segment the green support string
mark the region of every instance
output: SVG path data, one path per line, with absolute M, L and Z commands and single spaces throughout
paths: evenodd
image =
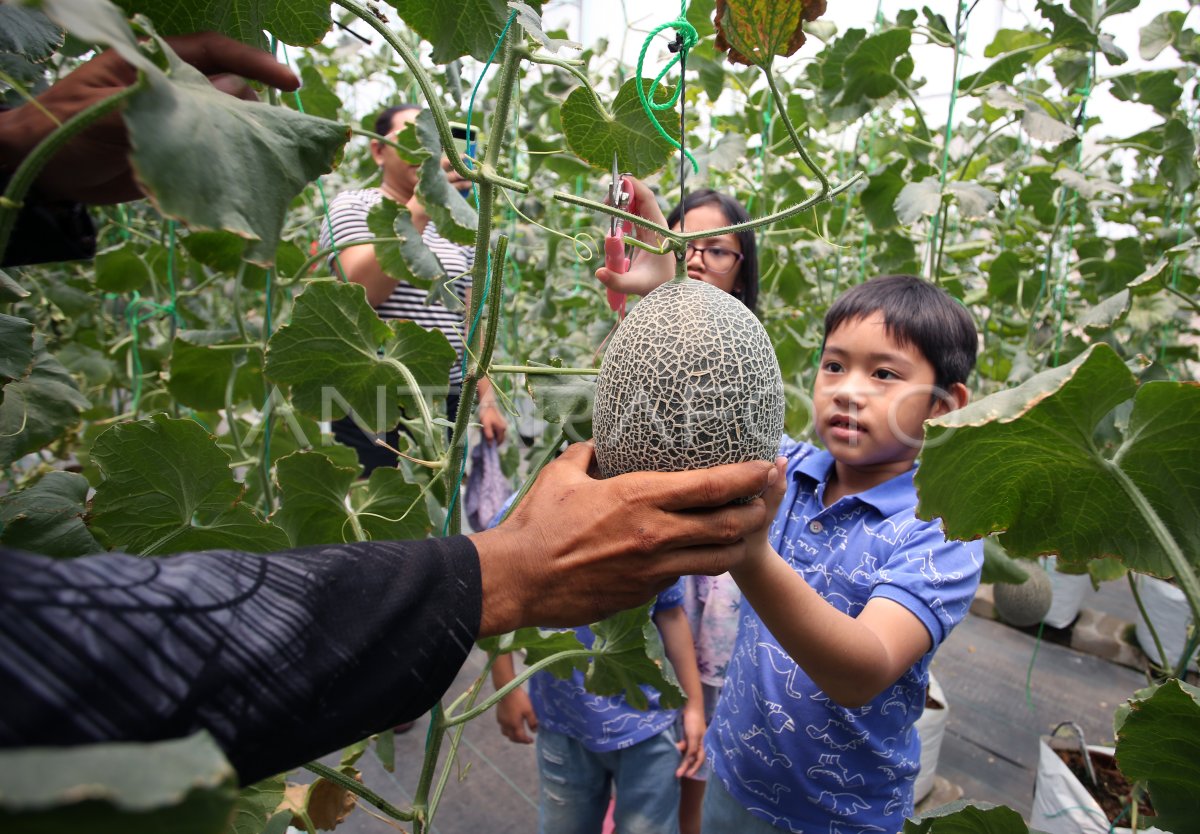
M 466 122 L 466 135 L 470 136 L 475 99 L 488 70 L 493 62 L 516 16 L 515 9 L 510 15 L 489 56 L 478 76 L 469 100 Z M 447 535 L 451 517 L 456 508 L 465 474 L 466 464 L 469 454 L 469 438 L 464 438 L 464 446 L 461 463 L 454 487 L 451 491 L 444 521 L 442 535 Z M 470 324 L 464 344 L 470 345 L 487 303 L 491 287 L 492 266 L 490 250 L 485 249 L 486 267 L 483 291 L 474 320 Z M 464 379 L 468 369 L 468 353 L 464 350 L 461 366 Z M 477 188 L 473 182 L 472 191 L 478 213 L 480 205 Z M 494 141 L 499 141 L 502 137 L 496 136 Z
M 944 143 L 939 180 L 939 192 L 944 192 L 949 162 L 949 152 L 953 131 L 953 117 L 959 91 L 960 58 L 965 40 L 968 9 L 967 2 L 959 2 L 956 16 L 955 39 L 952 86 L 944 135 Z M 928 239 L 929 259 L 929 279 L 940 283 L 940 276 L 937 272 L 938 266 L 936 254 L 940 248 L 937 244 L 942 211 L 940 210 L 933 215 Z
M 686 53 L 698 43 L 698 34 L 693 26 L 686 20 L 686 0 L 682 0 L 679 18 L 661 25 L 651 31 L 642 46 L 637 65 L 637 93 L 644 110 L 659 134 L 690 161 L 694 172 L 698 172 L 698 164 L 692 154 L 677 141 L 669 135 L 659 122 L 656 111 L 672 109 L 679 101 L 683 85 L 677 85 L 670 100 L 662 103 L 657 103 L 652 99 L 666 74 L 675 64 L 686 60 Z M 641 82 L 645 57 L 649 47 L 656 36 L 665 29 L 673 29 L 682 39 L 682 47 L 659 73 L 651 86 L 651 92 L 648 96 Z
M 177 310 L 177 293 L 175 280 L 176 224 L 175 220 L 167 220 L 168 240 L 168 253 L 167 274 L 171 299 L 168 304 L 160 304 L 140 297 L 140 293 L 134 291 L 132 300 L 125 310 L 125 316 L 130 329 L 131 339 L 130 354 L 131 360 L 132 402 L 132 413 L 135 418 L 139 415 L 142 392 L 143 367 L 140 354 L 140 325 L 163 315 L 169 315 L 172 320 L 172 337 L 179 321 Z

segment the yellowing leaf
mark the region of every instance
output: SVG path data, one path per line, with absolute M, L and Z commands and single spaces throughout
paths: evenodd
M 796 52 L 807 38 L 802 23 L 816 19 L 826 11 L 826 0 L 717 0 L 715 15 L 717 37 L 715 47 L 720 51 L 726 51 L 729 62 L 762 67 L 769 66 L 776 56 L 786 57 Z

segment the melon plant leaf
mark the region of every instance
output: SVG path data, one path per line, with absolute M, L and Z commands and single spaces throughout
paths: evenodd
M 1152 824 L 1166 831 L 1189 831 L 1200 817 L 1200 797 L 1195 788 L 1200 782 L 1200 689 L 1173 679 L 1153 689 L 1140 692 L 1128 704 L 1129 710 L 1118 717 L 1116 745 L 1116 756 L 1121 772 L 1131 780 L 1147 783 L 1156 816 Z
M 308 115 L 335 121 L 338 119 L 342 103 L 338 96 L 330 89 L 320 71 L 314 65 L 306 64 L 300 68 L 301 87 L 298 91 L 299 103 L 295 94 L 281 95 L 281 100 L 286 106 L 300 111 Z
M 0 303 L 9 303 L 18 301 L 29 296 L 30 292 L 23 288 L 5 272 L 0 269 Z
M 1141 29 L 1139 35 L 1139 55 L 1143 60 L 1152 61 L 1167 47 L 1175 43 L 1182 29 L 1186 13 L 1181 11 L 1170 11 L 1161 13 L 1153 19 L 1151 23 Z
M 374 244 L 375 254 L 384 273 L 398 280 L 402 280 L 416 287 L 428 289 L 449 279 L 440 261 L 425 242 L 413 223 L 409 210 L 391 200 L 384 199 L 369 211 L 367 219 L 368 228 L 375 238 L 398 238 L 399 242 L 383 242 Z
M 592 435 L 592 413 L 596 390 L 596 380 L 594 376 L 530 374 L 526 376 L 526 389 L 536 404 L 539 417 L 549 423 L 564 424 L 568 439 L 575 441 L 588 440 Z
M 210 344 L 197 344 L 184 334 L 176 338 L 172 345 L 168 389 L 179 403 L 195 410 L 213 410 L 225 408 L 226 390 L 230 377 L 236 373 L 232 395 L 233 403 L 249 400 L 257 406 L 261 406 L 267 394 L 262 374 L 262 351 L 257 349 L 225 350 L 217 345 L 240 343 L 240 337 L 227 338 Z
M 80 474 L 52 470 L 32 485 L 20 491 L 0 497 L 0 541 L 9 547 L 60 558 L 70 558 L 98 552 L 102 550 L 83 521 L 87 508 L 89 482 Z
M 146 72 L 148 87 L 132 97 L 123 113 L 130 135 L 133 170 L 150 199 L 164 215 L 182 220 L 195 229 L 228 230 L 247 240 L 246 259 L 266 267 L 273 263 L 285 214 L 292 200 L 308 182 L 331 170 L 350 134 L 345 126 L 263 103 L 239 100 L 214 88 L 203 74 L 183 61 L 160 40 L 168 61 L 169 75 L 153 69 Z M 180 159 L 188 158 L 201 146 L 210 154 L 210 163 L 199 167 L 178 164 Z
M 543 630 L 536 628 L 522 628 L 511 634 L 479 642 L 485 649 L 491 651 L 510 652 L 525 651 L 525 665 L 532 665 L 555 655 L 567 652 L 582 651 L 585 647 L 579 639 L 575 630 Z M 586 655 L 577 655 L 551 664 L 544 669 L 562 680 L 568 679 L 576 671 L 586 671 L 589 659 Z
M 946 192 L 954 198 L 958 204 L 960 213 L 965 219 L 976 219 L 986 216 L 998 199 L 997 193 L 977 183 L 971 182 L 953 181 L 946 184 Z
M 133 243 L 127 242 L 98 253 L 95 260 L 95 278 L 97 287 L 107 292 L 124 293 L 140 290 L 150 279 L 150 270 Z
M 967 540 L 1001 530 L 1000 542 L 1014 557 L 1056 552 L 1064 565 L 1081 567 L 1094 557 L 1119 556 L 1126 567 L 1166 578 L 1175 574 L 1147 519 L 1136 509 L 1125 487 L 1139 490 L 1179 546 L 1195 562 L 1200 554 L 1200 531 L 1193 522 L 1200 514 L 1200 386 L 1156 381 L 1137 388 L 1136 379 L 1111 348 L 1100 343 L 1069 363 L 1037 375 L 1018 387 L 997 393 L 927 423 L 926 444 L 916 476 L 920 518 L 941 518 L 949 536 Z M 1133 397 L 1134 403 L 1124 441 L 1111 460 L 1103 456 L 1095 439 L 1096 428 L 1111 410 Z
M 22 318 L 0 314 L 0 387 L 11 381 L 22 378 L 32 369 L 34 358 L 34 329 L 32 323 Z M 0 389 L 0 401 L 4 395 Z
M 592 647 L 595 652 L 585 677 L 585 684 L 589 692 L 601 695 L 623 695 L 635 709 L 647 709 L 649 703 L 641 685 L 648 685 L 659 691 L 661 707 L 669 709 L 681 707 L 685 700 L 670 663 L 667 659 L 659 632 L 649 614 L 652 603 L 611 616 L 591 627 L 596 639 Z
M 957 800 L 905 821 L 901 834 L 1029 834 L 1030 830 L 1020 815 L 1011 808 L 966 800 Z
M 264 30 L 285 43 L 297 46 L 316 45 L 331 27 L 330 4 L 321 0 L 185 0 L 116 0 L 128 14 L 142 13 L 153 21 L 158 31 L 164 35 L 184 34 L 208 30 L 218 31 L 243 42 L 266 49 L 269 45 Z
M 159 414 L 143 420 L 115 425 L 96 438 L 91 454 L 105 478 L 96 489 L 92 507 L 91 531 L 107 546 L 143 556 L 216 548 L 229 548 L 254 552 L 267 552 L 285 549 L 289 540 L 282 530 L 261 520 L 252 509 L 240 503 L 244 487 L 233 478 L 229 456 L 217 446 L 210 434 L 196 422 Z
M 1045 112 L 1039 105 L 1026 105 L 1022 118 L 1021 125 L 1031 138 L 1043 142 L 1060 143 L 1076 138 L 1076 133 L 1072 128 Z
M 697 31 L 698 36 L 702 41 L 714 33 L 714 22 L 715 0 L 692 0 L 687 4 L 686 19 Z
M 242 788 L 233 809 L 232 819 L 228 827 L 222 834 L 264 834 L 264 828 L 284 797 L 284 777 L 279 775 Z
M 649 97 L 652 80 L 631 78 L 622 85 L 613 102 L 611 115 L 599 109 L 590 92 L 582 87 L 574 89 L 561 106 L 560 113 L 564 136 L 568 146 L 577 156 L 596 168 L 607 170 L 611 168 L 614 152 L 617 156 L 620 169 L 640 178 L 659 170 L 668 162 L 674 150 L 673 146 L 661 136 L 643 110 L 635 85 L 640 82 Z M 679 136 L 678 118 L 669 111 L 660 111 L 659 120 L 666 132 L 678 142 Z M 661 103 L 670 99 L 674 89 L 660 85 L 653 101 Z
M 897 72 L 899 60 L 908 55 L 911 44 L 911 32 L 907 29 L 896 28 L 868 37 L 860 43 L 844 64 L 844 84 L 835 102 L 839 105 L 853 104 L 864 100 L 878 100 L 900 89 L 902 73 Z
M 875 229 L 880 230 L 891 228 L 899 224 L 899 220 L 894 206 L 897 198 L 905 185 L 903 173 L 908 161 L 903 158 L 895 161 L 890 165 L 871 174 L 867 186 L 858 196 L 867 219 Z
M 405 481 L 403 474 L 399 469 L 382 467 L 374 470 L 368 478 L 365 488 L 356 488 L 351 493 L 351 503 L 360 525 L 369 540 L 389 540 L 420 539 L 428 537 L 432 530 L 432 524 L 419 486 Z
M 297 300 L 290 321 L 272 336 L 267 349 L 265 374 L 271 380 L 291 386 L 293 406 L 316 419 L 338 418 L 352 409 L 367 426 L 378 432 L 392 428 L 399 422 L 401 405 L 414 417 L 416 406 L 406 368 L 423 397 L 446 395 L 450 367 L 456 358 L 455 351 L 441 331 L 424 329 L 410 321 L 384 323 L 369 305 L 361 285 L 326 280 L 312 281 Z
M 74 747 L 17 748 L 0 751 L 0 827 L 7 831 L 83 831 L 96 834 L 216 834 L 223 831 L 238 795 L 237 775 L 211 737 L 203 732 L 185 738 L 151 743 L 108 743 Z
M 942 197 L 939 180 L 937 176 L 929 176 L 918 182 L 909 182 L 902 187 L 895 198 L 894 205 L 895 214 L 901 223 L 906 225 L 914 223 L 922 217 L 935 215 L 941 205 Z
M 1124 321 L 1130 311 L 1131 303 L 1131 295 L 1130 290 L 1124 289 L 1114 295 L 1083 311 L 1078 321 L 1091 335 L 1096 335 L 1117 325 Z
M 43 337 L 39 334 L 33 334 L 33 364 L 27 375 L 4 386 L 0 403 L 0 466 L 5 467 L 24 455 L 42 448 L 60 437 L 79 422 L 81 413 L 91 405 L 65 367 L 46 350 Z
M 387 0 L 406 24 L 433 45 L 432 58 L 435 63 L 444 64 L 467 55 L 485 62 L 496 45 L 498 35 L 504 28 L 510 13 L 505 0 Z M 526 0 L 526 4 L 538 14 L 541 10 L 541 0 Z
M 40 62 L 51 56 L 64 42 L 64 33 L 38 9 L 18 3 L 6 3 L 0 6 L 0 53 L 9 53 L 20 55 L 33 62 Z
M 984 70 L 964 77 L 960 83 L 964 95 L 970 95 L 975 91 L 996 83 L 1011 85 L 1017 75 L 1039 62 L 1047 55 L 1054 51 L 1054 45 L 1045 34 L 1024 30 L 1002 30 L 997 33 L 992 43 L 984 52 L 987 57 L 999 57 Z
M 280 459 L 276 464 L 276 479 L 280 487 L 281 505 L 271 516 L 271 521 L 286 532 L 293 547 L 309 545 L 357 541 L 350 519 L 350 514 L 346 506 L 346 496 L 358 473 L 357 469 L 340 467 L 325 455 L 307 451 L 298 451 Z
M 421 163 L 416 193 L 441 236 L 455 243 L 469 245 L 475 242 L 478 219 L 476 211 L 449 182 L 438 157 L 432 157 Z
M 814 20 L 826 11 L 826 0 L 716 0 L 715 19 L 717 37 L 715 45 L 717 50 L 726 52 L 729 62 L 762 67 L 769 67 L 776 56 L 786 57 L 795 53 L 807 40 L 802 23 Z

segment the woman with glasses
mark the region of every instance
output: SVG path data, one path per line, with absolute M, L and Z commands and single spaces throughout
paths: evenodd
M 756 240 L 752 230 L 733 234 L 719 234 L 690 241 L 687 247 L 686 264 L 689 277 L 711 284 L 733 295 L 755 313 L 758 291 L 758 264 Z M 664 218 L 654 194 L 643 182 L 629 177 L 634 189 L 636 214 L 677 231 L 681 226 L 687 232 L 716 230 L 750 220 L 748 212 L 734 197 L 709 189 L 694 190 Z M 656 255 L 635 248 L 630 272 L 616 275 L 603 266 L 596 271 L 596 277 L 611 290 L 643 296 L 674 276 L 674 255 Z M 657 245 L 661 242 L 657 233 L 635 226 L 638 239 Z
M 711 189 L 693 191 L 664 219 L 653 192 L 643 183 L 630 177 L 634 189 L 636 214 L 677 231 L 681 227 L 688 232 L 712 230 L 713 234 L 689 241 L 686 251 L 687 275 L 730 293 L 755 314 L 759 283 L 756 241 L 753 231 L 721 234 L 719 229 L 750 220 L 748 212 L 737 199 Z M 685 576 L 683 608 L 691 628 L 704 699 L 705 721 L 710 724 L 725 677 L 725 673 L 736 639 L 741 592 L 728 572 L 719 576 Z M 657 255 L 636 248 L 629 273 L 616 274 L 601 266 L 595 276 L 611 290 L 643 296 L 672 278 L 676 268 L 673 254 Z M 679 814 L 680 834 L 699 834 L 702 804 L 709 767 L 706 763 L 695 776 L 682 778 Z M 655 244 L 661 243 L 658 234 L 635 226 L 639 239 Z

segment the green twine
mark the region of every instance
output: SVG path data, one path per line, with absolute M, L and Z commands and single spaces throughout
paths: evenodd
M 474 103 L 485 76 L 501 46 L 516 16 L 516 10 L 512 11 L 489 56 L 478 76 L 469 100 L 466 122 L 466 135 L 470 138 Z M 451 492 L 442 531 L 444 537 L 448 532 L 451 517 L 456 508 L 465 474 L 469 448 L 469 438 L 464 438 L 463 452 L 459 470 L 455 484 Z M 484 285 L 475 316 L 468 330 L 465 345 L 470 345 L 487 303 L 491 287 L 492 267 L 490 250 L 485 250 L 486 265 Z M 464 380 L 467 374 L 468 355 L 464 349 L 461 365 Z M 477 212 L 480 207 L 478 190 L 473 182 L 472 190 Z M 501 137 L 496 136 L 494 141 L 500 141 Z
M 960 68 L 960 59 L 966 33 L 966 19 L 963 12 L 969 14 L 966 2 L 960 2 L 956 16 L 955 42 L 952 86 L 944 135 L 944 142 L 939 181 L 939 193 L 944 192 L 948 170 L 950 145 L 953 133 L 953 116 L 959 92 Z M 937 243 L 941 213 L 940 209 L 932 218 L 928 240 L 929 254 L 929 278 L 940 283 L 940 275 L 934 274 L 937 267 Z
M 140 352 L 140 325 L 161 315 L 169 315 L 172 320 L 172 335 L 179 322 L 177 310 L 177 295 L 175 279 L 176 233 L 176 222 L 170 219 L 167 224 L 168 236 L 168 253 L 167 274 L 171 299 L 168 304 L 160 304 L 140 297 L 140 293 L 134 291 L 132 300 L 124 312 L 130 330 L 131 338 L 130 355 L 131 359 L 132 403 L 132 412 L 135 417 L 140 413 L 140 403 L 142 395 L 142 384 L 143 368 Z
M 697 45 L 698 33 L 686 18 L 686 2 L 681 2 L 681 9 L 679 18 L 661 25 L 651 31 L 642 46 L 637 65 L 637 92 L 644 111 L 659 134 L 690 161 L 694 172 L 698 172 L 698 163 L 691 153 L 667 133 L 659 121 L 656 112 L 671 109 L 678 103 L 683 89 L 682 84 L 677 85 L 670 100 L 662 103 L 653 102 L 654 95 L 666 74 L 677 63 L 686 59 L 686 53 Z M 682 47 L 660 72 L 651 85 L 651 96 L 647 95 L 645 87 L 641 82 L 645 57 L 651 43 L 658 34 L 667 29 L 672 29 L 682 38 Z

